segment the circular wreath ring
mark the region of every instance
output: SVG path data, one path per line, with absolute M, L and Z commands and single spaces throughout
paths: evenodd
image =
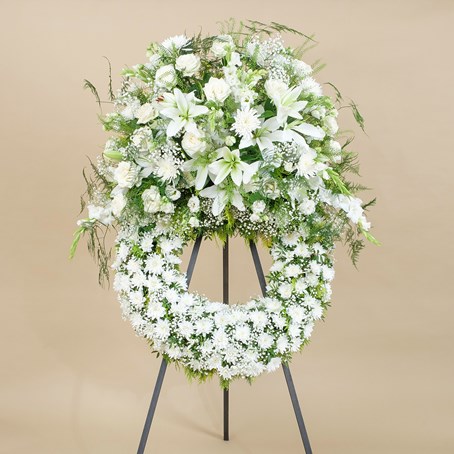
M 189 240 L 170 231 L 152 229 L 132 235 L 130 230 L 119 235 L 114 288 L 118 293 L 124 317 L 130 320 L 137 334 L 148 340 L 155 351 L 160 353 L 168 361 L 174 361 L 184 366 L 189 376 L 203 379 L 218 373 L 224 383 L 239 377 L 251 379 L 265 372 L 275 371 L 282 362 L 290 361 L 292 353 L 301 350 L 311 334 L 315 320 L 321 318 L 330 298 L 331 290 L 330 282 L 334 276 L 330 251 L 325 250 L 319 243 L 307 244 L 304 235 L 296 232 L 273 239 L 270 250 L 273 261 L 268 277 L 267 296 L 253 298 L 245 304 L 226 305 L 219 302 L 213 302 L 204 296 L 188 291 L 186 275 L 178 269 L 181 262 L 179 257 Z

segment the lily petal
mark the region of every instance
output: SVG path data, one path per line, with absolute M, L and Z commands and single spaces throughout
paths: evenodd
M 233 181 L 236 185 L 236 186 L 240 186 L 242 182 L 243 173 L 242 172 L 238 167 L 236 167 L 232 169 L 230 175 Z

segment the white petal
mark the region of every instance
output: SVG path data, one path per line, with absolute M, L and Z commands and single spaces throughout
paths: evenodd
M 260 162 L 257 161 L 248 165 L 243 174 L 243 183 L 248 184 L 252 178 L 253 175 L 257 172 L 260 165 Z
M 231 202 L 235 207 L 241 211 L 244 211 L 245 209 L 245 208 L 242 197 L 238 191 L 234 191 Z
M 233 181 L 237 186 L 240 186 L 242 181 L 242 171 L 237 167 L 236 167 L 232 169 L 230 174 Z
M 199 168 L 195 181 L 195 186 L 196 190 L 198 190 L 202 189 L 206 182 L 207 177 L 208 175 L 208 171 L 207 167 L 202 167 L 204 168 Z
M 169 124 L 167 128 L 167 135 L 168 137 L 172 137 L 174 136 L 180 131 L 184 124 L 184 121 L 180 119 L 176 119 L 178 120 L 172 120 Z
M 294 127 L 293 128 L 293 129 L 307 136 L 309 136 L 318 139 L 323 139 L 325 135 L 325 133 L 321 127 L 312 125 L 307 123 L 303 123 Z

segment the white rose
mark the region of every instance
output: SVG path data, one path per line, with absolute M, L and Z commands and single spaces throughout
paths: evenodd
M 219 58 L 225 57 L 228 51 L 228 50 L 232 50 L 234 49 L 234 45 L 232 37 L 229 35 L 219 35 L 214 41 L 212 45 L 211 50 L 214 55 Z
M 216 102 L 223 103 L 228 96 L 230 95 L 231 91 L 230 87 L 224 79 L 214 78 L 216 77 L 211 77 L 207 84 L 204 87 L 204 92 L 208 100 Z
M 204 135 L 196 128 L 195 128 L 186 132 L 184 135 L 181 143 L 184 150 L 192 157 L 196 153 L 205 151 L 206 147 L 206 142 L 202 139 L 204 139 Z
M 191 76 L 195 74 L 199 70 L 200 66 L 200 58 L 194 54 L 188 54 L 179 56 L 176 60 L 175 68 L 180 71 L 186 76 Z
M 270 99 L 274 99 L 273 100 L 282 98 L 283 95 L 287 92 L 288 88 L 287 84 L 280 80 L 274 79 L 268 79 L 265 84 L 265 88 L 266 92 Z
M 190 212 L 194 213 L 199 211 L 200 207 L 200 201 L 198 197 L 197 196 L 193 196 L 189 199 L 188 203 L 188 207 L 190 211 Z
M 117 183 L 120 188 L 132 188 L 137 181 L 138 173 L 138 168 L 131 163 L 126 161 L 121 161 L 118 165 L 114 172 L 114 179 Z
M 329 134 L 332 135 L 336 134 L 338 130 L 338 126 L 337 122 L 335 118 L 331 116 L 328 116 L 324 118 L 324 124 Z
M 158 113 L 155 105 L 151 103 L 145 103 L 135 112 L 135 116 L 138 120 L 137 123 L 140 124 L 144 124 L 152 120 L 158 116 Z
M 173 88 L 176 84 L 177 80 L 177 76 L 174 67 L 171 65 L 166 65 L 159 68 L 156 72 L 155 78 L 155 82 L 157 86 L 162 87 L 169 89 Z
M 156 186 L 152 186 L 148 189 L 142 193 L 142 198 L 144 206 L 144 210 L 149 213 L 155 213 L 159 211 L 161 206 L 161 198 L 159 190 Z

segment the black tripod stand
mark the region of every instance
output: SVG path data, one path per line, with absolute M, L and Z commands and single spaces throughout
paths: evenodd
M 145 423 L 137 453 L 142 454 L 144 453 L 150 429 L 167 367 L 167 362 L 163 358 L 159 371 Z M 289 367 L 283 363 L 283 370 L 298 425 L 304 448 L 306 454 L 312 454 L 312 451 L 295 388 Z M 223 248 L 223 303 L 229 304 L 229 242 L 227 238 Z M 250 242 L 250 249 L 263 296 L 266 292 L 266 281 L 255 242 Z M 229 390 L 223 390 L 223 402 L 224 440 L 229 440 Z M 191 281 L 195 265 L 200 248 L 202 239 L 200 236 L 195 242 L 190 259 L 187 272 L 188 287 Z

